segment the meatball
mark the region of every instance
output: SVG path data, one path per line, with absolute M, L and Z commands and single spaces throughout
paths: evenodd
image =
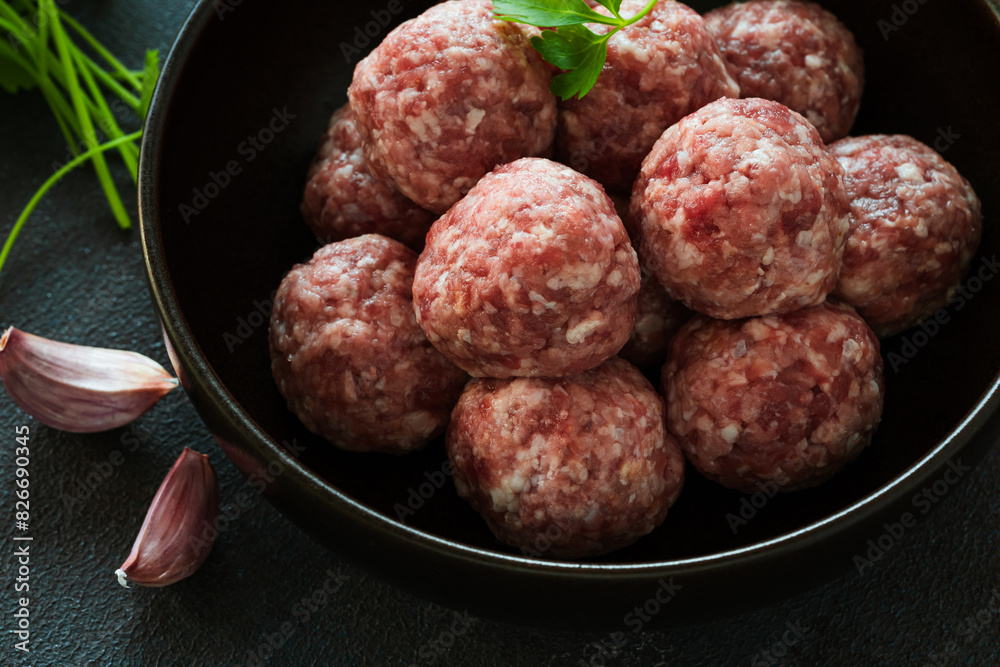
M 665 132 L 645 161 L 632 193 L 632 217 L 640 232 L 640 255 L 671 297 L 700 312 L 723 320 L 791 311 L 821 303 L 836 284 L 849 225 L 849 205 L 842 178 L 843 170 L 835 158 L 828 154 L 815 129 L 802 116 L 773 101 L 721 99 L 688 116 Z
M 452 361 L 475 377 L 568 376 L 593 368 L 617 353 L 628 339 L 634 320 L 640 277 L 637 258 L 613 205 L 598 183 L 562 165 L 542 158 L 526 158 L 501 166 L 480 181 L 458 204 L 432 225 L 417 265 L 413 289 L 415 313 L 429 340 Z
M 348 93 L 371 170 L 376 176 L 392 180 L 401 192 L 422 207 L 443 214 L 494 166 L 522 157 L 547 154 L 554 141 L 557 102 L 549 90 L 552 70 L 529 44 L 532 28 L 493 19 L 490 0 L 452 0 L 435 6 L 393 30 L 377 48 L 357 65 Z
M 660 524 L 683 488 L 684 459 L 675 439 L 665 432 L 663 400 L 644 377 L 625 361 L 614 358 L 601 366 L 571 378 L 482 379 L 470 381 L 453 413 L 446 440 L 458 493 L 482 515 L 496 538 L 530 555 L 570 559 L 602 554 L 631 544 Z
M 620 357 L 642 369 L 655 368 L 659 370 L 666 359 L 670 341 L 683 324 L 690 318 L 691 312 L 681 304 L 669 298 L 664 289 L 649 272 L 644 270 L 641 274 L 641 281 L 635 323 L 628 342 L 619 353 Z
M 855 307 L 879 336 L 888 336 L 916 324 L 950 302 L 975 253 L 982 233 L 981 203 L 967 180 L 935 151 L 911 137 L 879 135 L 844 139 L 829 147 L 845 169 L 845 183 L 851 203 L 852 223 L 836 293 Z
M 573 168 L 593 177 L 609 189 L 628 192 L 637 176 L 642 161 L 663 131 L 686 115 L 723 96 L 738 97 L 740 89 L 727 72 L 715 41 L 707 30 L 701 17 L 687 6 L 677 2 L 660 0 L 644 18 L 609 38 L 606 64 L 594 88 L 585 97 L 561 102 L 557 147 L 563 161 Z M 636 15 L 646 5 L 646 0 L 623 0 L 621 11 L 623 16 Z M 590 26 L 600 34 L 610 31 L 610 26 Z
M 706 25 L 716 39 L 732 75 L 738 82 L 743 96 L 764 98 L 780 102 L 805 116 L 817 129 L 826 143 L 848 135 L 857 114 L 864 85 L 864 68 L 863 53 L 849 30 L 832 14 L 813 3 L 782 0 L 763 0 L 730 5 L 705 14 Z
M 376 233 L 395 239 L 418 251 L 422 249 L 425 235 L 436 216 L 418 206 L 404 196 L 389 182 L 374 177 L 369 170 L 361 148 L 361 138 L 357 130 L 353 113 L 348 104 L 334 113 L 322 138 L 315 158 L 309 170 L 301 207 L 302 215 L 312 231 L 321 242 L 327 243 L 368 233 Z
M 308 263 L 296 265 L 283 279 L 274 300 L 269 337 L 272 373 L 289 407 L 309 430 L 322 436 L 344 450 L 400 454 L 419 449 L 442 432 L 468 377 L 428 343 L 413 315 L 411 289 L 416 253 L 398 242 L 378 235 L 366 235 L 322 246 Z
M 792 313 L 725 322 L 698 315 L 683 327 L 671 343 L 669 359 L 661 375 L 668 404 L 667 425 L 694 466 L 705 476 L 729 488 L 752 493 L 768 482 L 785 492 L 816 486 L 831 477 L 868 445 L 881 417 L 883 398 L 883 368 L 878 339 L 849 305 L 828 303 Z

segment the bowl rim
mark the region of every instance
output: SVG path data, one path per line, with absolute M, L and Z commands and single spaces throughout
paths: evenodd
M 709 573 L 729 566 L 794 554 L 798 551 L 849 534 L 857 526 L 866 524 L 901 502 L 916 489 L 924 486 L 983 429 L 1000 405 L 1000 371 L 967 414 L 934 448 L 875 492 L 822 519 L 758 543 L 696 557 L 638 563 L 598 563 L 536 559 L 455 542 L 404 524 L 355 500 L 306 467 L 256 424 L 221 382 L 192 335 L 171 284 L 160 231 L 159 196 L 155 179 L 161 158 L 163 132 L 171 101 L 191 51 L 216 11 L 214 0 L 199 0 L 186 18 L 168 53 L 150 103 L 142 137 L 138 179 L 140 232 L 147 281 L 168 345 L 177 356 L 177 372 L 187 374 L 185 389 L 203 392 L 223 408 L 223 417 L 232 429 L 248 437 L 237 445 L 259 459 L 280 460 L 293 487 L 300 488 L 303 499 L 329 503 L 343 518 L 366 523 L 367 528 L 391 540 L 404 541 L 430 555 L 504 570 L 589 580 L 686 576 Z M 999 0 L 981 0 L 996 16 L 1000 23 Z

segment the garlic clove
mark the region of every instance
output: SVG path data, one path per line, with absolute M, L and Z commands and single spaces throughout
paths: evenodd
M 179 383 L 164 368 L 151 359 L 138 353 L 76 345 L 50 340 L 9 327 L 0 338 L 0 378 L 14 401 L 26 412 L 46 425 L 63 430 L 83 433 L 107 430 L 128 424 L 143 414 Z
M 153 587 L 169 585 L 194 573 L 209 554 L 217 532 L 216 528 L 220 512 L 218 480 L 207 456 L 185 447 L 156 493 L 127 559 L 115 573 L 120 584 L 128 589 L 128 582 Z

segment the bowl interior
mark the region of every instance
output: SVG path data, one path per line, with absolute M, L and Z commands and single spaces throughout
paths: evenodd
M 208 23 L 186 60 L 166 109 L 154 178 L 155 206 L 166 269 L 183 318 L 210 367 L 249 417 L 277 443 L 296 442 L 307 465 L 340 491 L 396 522 L 401 508 L 416 509 L 402 516 L 403 522 L 444 539 L 499 552 L 517 553 L 498 543 L 439 471 L 446 458 L 441 440 L 418 453 L 401 458 L 341 452 L 308 432 L 286 408 L 270 376 L 267 343 L 269 302 L 284 273 L 319 247 L 298 214 L 304 175 L 329 114 L 344 103 L 354 65 L 392 26 L 426 8 L 428 2 L 383 3 L 403 10 L 394 15 L 379 4 L 289 2 L 243 3 Z M 946 310 L 948 322 L 899 335 L 885 343 L 887 397 L 883 421 L 872 446 L 834 479 L 820 488 L 770 499 L 746 524 L 732 524 L 733 517 L 751 513 L 743 496 L 708 483 L 690 468 L 686 488 L 662 527 L 630 547 L 596 562 L 644 563 L 704 556 L 764 541 L 804 527 L 867 497 L 912 467 L 962 422 L 999 376 L 1000 354 L 995 332 L 1000 329 L 1000 280 L 994 280 L 1000 236 L 992 224 L 1000 202 L 1000 173 L 994 162 L 1000 151 L 1000 125 L 994 117 L 1000 101 L 994 73 L 1000 70 L 996 14 L 983 2 L 926 3 L 902 23 L 890 4 L 827 0 L 822 3 L 852 29 L 866 53 L 867 86 L 854 134 L 905 132 L 937 148 L 974 184 L 987 212 L 983 240 L 963 296 Z M 691 2 L 702 12 L 723 2 Z

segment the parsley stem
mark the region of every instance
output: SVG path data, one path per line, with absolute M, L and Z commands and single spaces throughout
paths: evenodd
M 69 39 L 62 27 L 59 16 L 54 11 L 53 0 L 40 0 L 40 4 L 49 3 L 53 11 L 51 28 L 53 41 L 56 45 L 66 78 L 66 85 L 82 130 L 82 138 L 88 147 L 98 146 L 98 142 L 91 117 L 88 111 L 83 92 L 78 81 L 70 52 Z M 116 220 L 121 228 L 126 229 L 131 226 L 130 220 L 115 186 L 102 153 L 96 153 L 93 157 L 94 168 Z
M 113 76 L 104 70 L 83 52 L 77 51 L 77 54 L 90 70 L 91 73 L 116 96 L 131 108 L 136 111 L 138 111 L 140 104 L 139 98 L 132 94 L 113 78 Z
M 23 24 L 20 19 L 16 14 L 13 18 L 6 18 L 0 17 L 0 27 L 8 33 L 8 37 L 2 42 L 13 49 L 10 38 L 12 36 L 18 39 L 20 43 L 27 45 L 24 37 L 20 34 L 23 30 Z M 0 2 L 0 10 L 6 6 Z
M 9 29 L 10 33 L 20 33 L 15 35 L 22 41 L 24 41 L 23 35 L 26 31 L 27 25 L 19 14 L 12 8 L 4 2 L 0 2 L 0 12 L 6 15 L 9 21 L 12 21 L 14 27 Z
M 141 104 L 140 99 L 124 87 L 87 55 L 78 49 L 74 48 L 74 55 L 79 56 L 93 75 L 115 95 L 135 111 L 138 112 Z M 44 50 L 37 55 L 36 59 L 40 70 L 51 66 L 60 77 L 59 82 L 63 84 L 61 63 L 51 52 L 46 49 L 44 44 L 40 46 Z M 0 18 L 0 27 L 3 27 L 3 20 Z
M 102 45 L 81 25 L 69 16 L 64 13 L 60 12 L 62 20 L 71 28 L 75 31 L 102 57 L 110 64 L 114 71 L 118 72 L 137 92 L 141 92 L 142 88 L 141 82 L 139 78 L 136 74 L 129 70 Z
M 645 17 L 657 2 L 659 0 L 649 0 L 646 6 L 639 12 L 621 26 L 623 28 L 633 24 Z
M 36 82 L 53 111 L 68 143 L 72 147 L 76 142 L 72 135 L 65 129 L 67 122 L 73 131 L 79 133 L 79 127 L 72 109 L 66 101 L 65 98 L 53 84 L 48 76 L 42 76 L 34 66 L 13 50 L 8 43 L 0 41 L 0 54 L 14 61 L 29 73 Z M 0 28 L 4 27 L 4 21 L 0 18 Z
M 147 51 L 143 70 L 129 70 L 76 21 L 57 8 L 55 0 L 0 0 L 0 36 L 0 61 L 11 64 L 10 78 L 2 81 L 4 87 L 15 93 L 20 89 L 37 88 L 46 101 L 67 144 L 72 159 L 56 171 L 32 199 L 13 227 L 0 253 L 0 268 L 8 256 L 15 238 L 43 194 L 69 170 L 87 161 L 91 161 L 114 217 L 122 229 L 130 228 L 131 222 L 103 154 L 106 150 L 117 149 L 133 180 L 137 180 L 139 149 L 135 142 L 141 135 L 141 131 L 125 135 L 112 108 L 122 114 L 121 102 L 143 119 L 158 75 L 158 60 L 156 51 Z M 92 49 L 89 55 L 72 40 L 66 25 Z M 108 93 L 118 99 L 111 103 Z M 7 73 L 0 67 L 0 78 Z
M 90 149 L 68 162 L 47 179 L 39 189 L 32 197 L 16 221 L 9 234 L 0 253 L 0 272 L 22 227 L 41 199 L 64 175 L 76 167 L 108 150 L 114 149 L 120 145 L 135 141 L 141 137 L 142 132 L 138 131 L 110 141 Z
M 71 85 L 66 76 L 64 68 L 61 62 L 50 52 L 45 52 L 44 61 L 52 61 L 48 63 L 51 68 L 56 81 L 66 89 L 69 90 Z M 119 96 L 119 98 L 133 110 L 138 113 L 140 105 L 140 101 L 134 96 L 115 82 L 112 81 L 117 89 L 123 93 L 125 97 Z M 102 116 L 102 112 L 98 110 L 97 104 L 93 101 L 104 97 L 98 93 L 94 93 L 94 100 L 85 96 L 85 102 L 92 115 L 98 116 Z M 75 48 L 71 50 L 74 57 L 78 57 L 86 58 L 86 55 Z M 83 74 L 83 67 L 79 67 L 79 71 Z M 107 73 L 100 71 L 107 78 Z M 39 62 L 40 69 L 43 62 Z M 95 73 L 91 69 L 89 73 Z M 93 67 L 97 67 L 95 63 Z
M 40 4 L 39 9 L 39 18 L 38 33 L 35 40 L 36 59 L 39 65 L 39 73 L 41 77 L 46 77 L 48 73 L 48 68 L 45 56 L 48 52 L 48 44 L 49 38 L 48 21 L 41 19 L 44 4 Z
M 118 125 L 112 112 L 100 91 L 89 70 L 82 61 L 79 51 L 74 51 L 74 56 L 77 61 L 80 74 L 91 93 L 101 117 L 100 125 L 102 130 L 113 139 L 123 136 L 124 134 Z M 126 144 L 118 147 L 119 152 L 134 182 L 137 180 L 138 150 L 134 144 Z

